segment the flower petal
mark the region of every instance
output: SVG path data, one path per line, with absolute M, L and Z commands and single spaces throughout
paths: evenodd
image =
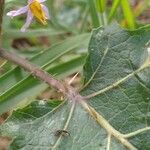
M 11 11 L 7 13 L 7 16 L 13 17 L 16 16 L 26 13 L 28 9 L 28 6 L 24 6 L 26 7 L 21 7 L 20 9 Z
M 48 0 L 39 0 L 40 3 L 42 3 Z
M 26 30 L 30 25 L 32 21 L 33 17 L 33 16 L 30 10 L 28 10 L 26 22 L 21 29 L 22 32 L 25 32 Z
M 30 4 L 36 0 L 28 0 L 28 4 Z
M 34 2 L 35 1 L 37 0 L 28 0 L 28 4 L 30 4 Z M 39 3 L 43 3 L 44 2 L 48 0 L 38 0 Z
M 44 10 L 46 17 L 46 19 L 50 19 L 49 11 L 47 7 L 46 6 L 41 4 L 42 6 L 43 11 Z

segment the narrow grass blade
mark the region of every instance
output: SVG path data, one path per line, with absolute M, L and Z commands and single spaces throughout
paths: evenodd
M 88 3 L 90 8 L 90 12 L 93 24 L 93 27 L 97 28 L 98 26 L 99 28 L 100 24 L 97 11 L 96 8 L 94 0 L 88 0 Z
M 109 14 L 108 21 L 109 22 L 111 22 L 116 12 L 119 5 L 121 1 L 122 0 L 113 0 L 113 3 Z
M 97 10 L 101 13 L 103 13 L 105 11 L 106 5 L 106 0 L 96 0 L 96 4 Z
M 128 0 L 121 0 L 122 9 L 123 9 L 124 16 L 126 20 L 128 28 L 131 29 L 135 29 L 135 22 L 134 13 L 133 15 L 132 9 Z

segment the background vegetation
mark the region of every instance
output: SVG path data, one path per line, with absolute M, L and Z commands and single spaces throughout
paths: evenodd
M 26 0 L 5 0 L 5 7 L 3 21 L 2 47 L 7 50 L 13 52 L 20 56 L 29 60 L 58 79 L 62 80 L 67 84 L 77 72 L 78 74 L 72 84 L 76 89 L 80 89 L 83 84 L 82 69 L 88 54 L 87 52 L 89 41 L 91 37 L 91 33 L 93 29 L 102 26 L 104 27 L 114 22 L 118 22 L 123 28 L 134 30 L 149 24 L 150 22 L 150 0 L 84 0 L 47 0 L 45 3 L 49 8 L 51 19 L 46 26 L 42 26 L 39 22 L 35 20 L 25 34 L 20 32 L 20 28 L 24 23 L 26 17 L 23 15 L 12 19 L 5 15 L 9 10 L 13 10 L 14 8 L 18 8 L 26 4 Z M 36 107 L 38 104 L 36 100 L 43 102 L 48 101 L 47 105 L 52 109 L 60 104 L 60 101 L 63 100 L 63 95 L 57 91 L 51 88 L 46 84 L 24 71 L 23 69 L 4 59 L 0 58 L 0 115 L 1 113 L 0 124 L 10 115 L 11 111 L 18 108 L 22 108 L 30 104 Z M 0 138 L 0 147 L 7 147 L 8 138 Z M 0 150 L 4 149 L 0 148 Z

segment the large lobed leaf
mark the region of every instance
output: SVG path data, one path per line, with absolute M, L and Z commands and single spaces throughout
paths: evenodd
M 94 30 L 89 46 L 89 54 L 84 68 L 85 84 L 81 93 L 88 98 L 87 102 L 79 97 L 72 97 L 67 101 L 58 106 L 55 110 L 51 111 L 51 110 L 46 114 L 29 122 L 23 122 L 25 116 L 17 123 L 18 117 L 10 117 L 0 128 L 0 134 L 14 137 L 14 139 L 10 146 L 10 149 L 17 150 L 25 149 L 26 150 L 48 150 L 52 149 L 69 150 L 115 150 L 150 150 L 150 115 L 149 117 L 150 111 L 149 109 L 150 105 L 150 82 L 149 78 L 150 72 L 150 62 L 148 50 L 150 35 L 149 28 L 145 28 L 134 31 L 129 31 L 121 29 L 118 25 L 114 24 L 111 26 Z M 56 135 L 56 131 L 65 130 L 66 134 Z

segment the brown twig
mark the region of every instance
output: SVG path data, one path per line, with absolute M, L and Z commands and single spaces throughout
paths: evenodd
M 2 49 L 1 47 L 0 49 L 0 57 L 5 58 L 5 59 L 14 63 L 18 65 L 22 68 L 29 72 L 34 76 L 40 79 L 49 85 L 52 86 L 60 91 L 64 94 L 66 95 L 66 87 L 59 81 L 55 79 L 50 75 L 46 72 L 41 69 L 37 66 L 31 63 L 27 60 L 21 57 L 16 55 L 16 54 L 11 52 L 7 52 L 7 51 Z
M 63 93 L 68 99 L 74 101 L 82 100 L 85 98 L 83 97 L 72 87 L 70 85 L 64 84 L 60 81 L 56 79 L 54 79 L 51 75 L 44 71 L 40 68 L 34 64 L 31 63 L 27 60 L 21 57 L 16 55 L 15 53 L 9 52 L 1 48 L 0 49 L 0 57 L 1 57 L 18 65 L 25 70 L 29 72 L 34 76 L 46 83 L 50 86 L 51 86 Z

